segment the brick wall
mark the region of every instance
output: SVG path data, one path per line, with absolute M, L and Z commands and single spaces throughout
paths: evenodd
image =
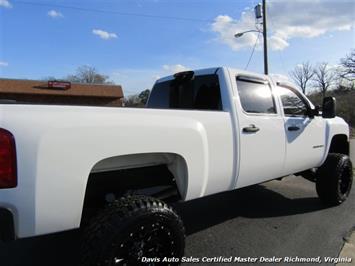
M 101 106 L 122 107 L 122 100 L 118 99 L 98 97 L 91 97 L 69 96 L 47 95 L 34 95 L 20 94 L 0 93 L 0 100 L 15 100 L 21 103 L 45 104 L 62 105 L 70 105 L 97 106 Z
M 122 106 L 123 100 L 123 92 L 121 86 L 117 85 L 103 85 L 81 84 L 72 84 L 70 89 L 63 90 L 59 89 L 48 88 L 47 83 L 43 81 L 25 80 L 0 79 L 0 100 L 14 100 L 18 102 L 40 104 L 72 105 L 97 106 L 105 106 L 118 107 Z

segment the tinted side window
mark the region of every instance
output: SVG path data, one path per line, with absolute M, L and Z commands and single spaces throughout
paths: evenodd
M 277 90 L 282 102 L 284 113 L 285 115 L 290 116 L 296 116 L 300 115 L 302 116 L 307 114 L 307 107 L 301 97 L 296 94 L 296 93 L 289 89 L 284 87 L 279 86 L 278 85 Z
M 149 97 L 149 102 L 148 100 L 147 107 L 150 108 L 159 108 L 164 109 L 169 108 L 170 104 L 169 99 L 169 94 L 170 92 L 169 87 L 169 83 L 167 82 L 161 82 L 163 83 L 159 83 L 154 86 Z
M 147 105 L 148 108 L 158 108 L 165 109 L 169 108 L 174 109 L 185 109 L 208 110 L 222 110 L 222 106 L 219 82 L 217 75 L 202 75 L 200 76 L 195 76 L 193 80 L 180 82 L 173 80 L 158 83 L 154 86 Z
M 270 86 L 268 84 L 264 84 L 256 82 L 241 80 L 237 78 L 237 87 L 242 107 L 246 112 L 251 113 L 255 113 L 274 114 L 276 113 L 276 109 L 275 105 Z

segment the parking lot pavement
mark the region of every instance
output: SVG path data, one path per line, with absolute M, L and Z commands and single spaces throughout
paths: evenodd
M 186 255 L 199 257 L 208 256 L 236 256 L 247 257 L 274 256 L 281 257 L 290 256 L 311 257 L 324 256 L 337 257 L 343 244 L 343 238 L 355 223 L 355 195 L 354 191 L 343 205 L 326 209 L 319 201 L 315 191 L 314 184 L 301 178 L 289 177 L 281 181 L 274 181 L 233 192 L 216 195 L 208 199 L 202 199 L 190 204 L 194 207 L 186 210 L 189 216 L 184 219 L 188 229 L 189 236 L 187 240 Z
M 353 165 L 353 168 L 355 168 L 355 139 L 351 139 L 350 142 L 350 157 L 352 161 Z
M 318 200 L 313 183 L 298 177 L 288 177 L 281 181 L 274 181 L 234 191 L 219 194 L 183 203 L 176 206 L 184 221 L 187 233 L 186 248 L 186 256 L 200 257 L 223 256 L 259 257 L 264 256 L 296 256 L 309 257 L 324 256 L 337 257 L 343 245 L 343 238 L 355 223 L 355 192 L 353 191 L 347 201 L 341 206 L 329 208 L 324 208 Z M 77 265 L 79 248 L 79 235 L 77 231 L 71 231 L 54 235 L 31 239 L 26 239 L 0 245 L 0 257 L 1 265 L 11 266 L 15 265 L 38 266 L 55 266 L 64 265 L 68 266 Z
M 343 205 L 331 208 L 324 208 L 319 201 L 312 183 L 301 178 L 289 177 L 281 181 L 272 181 L 267 183 L 207 197 L 183 203 L 176 206 L 184 221 L 187 230 L 186 249 L 185 255 L 194 257 L 233 256 L 247 257 L 274 256 L 296 256 L 309 257 L 324 256 L 337 257 L 343 245 L 343 238 L 355 224 L 355 193 L 354 188 L 349 198 Z M 28 266 L 73 266 L 78 264 L 78 256 L 80 243 L 78 230 L 40 237 L 20 240 L 10 243 L 0 243 L 0 265 L 9 266 L 21 265 Z M 355 164 L 355 138 L 351 142 L 351 158 Z

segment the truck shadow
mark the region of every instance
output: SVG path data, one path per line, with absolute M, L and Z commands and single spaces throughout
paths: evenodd
M 33 238 L 23 239 L 7 243 L 0 243 L 0 264 L 6 266 L 50 266 L 78 266 L 79 242 L 79 234 L 78 230 L 71 231 L 55 234 Z
M 265 218 L 286 216 L 317 211 L 325 208 L 317 197 L 295 198 L 291 199 L 286 197 L 279 193 L 267 188 L 263 185 L 255 185 L 250 187 L 244 188 L 234 191 L 225 192 L 182 203 L 177 204 L 175 208 L 182 218 L 186 227 L 186 233 L 189 235 L 207 228 L 237 217 L 256 218 Z
M 263 185 L 256 185 L 254 186 L 233 191 L 221 193 L 199 199 L 177 204 L 174 206 L 181 216 L 186 226 L 186 233 L 189 235 L 202 230 L 238 217 L 257 218 L 275 217 L 292 215 L 302 213 L 312 212 L 323 208 L 318 199 L 314 197 L 300 198 L 290 199 L 274 191 L 267 188 Z M 1 265 L 8 266 L 22 265 L 31 266 L 60 266 L 64 265 L 69 266 L 73 266 L 78 265 L 78 256 L 80 248 L 80 235 L 78 230 L 70 231 L 41 237 L 18 240 L 10 243 L 0 243 L 0 259 Z

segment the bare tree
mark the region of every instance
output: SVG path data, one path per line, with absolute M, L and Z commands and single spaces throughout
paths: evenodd
M 73 75 L 69 75 L 66 79 L 70 81 L 79 83 L 98 84 L 110 84 L 114 83 L 108 79 L 110 78 L 106 75 L 99 74 L 96 68 L 89 66 L 85 65 L 77 68 L 76 73 Z
M 341 59 L 340 75 L 340 77 L 349 81 L 354 82 L 355 80 L 355 49 L 353 49 L 350 54 L 346 55 L 346 57 Z
M 314 77 L 315 86 L 321 91 L 323 98 L 326 96 L 326 93 L 330 87 L 334 84 L 335 80 L 336 74 L 328 65 L 328 63 L 321 63 L 315 68 Z
M 124 106 L 127 107 L 145 107 L 146 104 L 150 94 L 150 90 L 148 89 L 146 89 L 137 94 L 131 95 L 127 97 L 125 97 L 124 102 Z
M 311 80 L 315 73 L 313 68 L 311 64 L 308 62 L 304 62 L 300 65 L 295 67 L 289 74 L 290 76 L 294 81 L 301 89 L 303 93 L 306 93 L 307 85 L 310 80 L 311 82 Z
M 144 105 L 141 101 L 141 100 L 137 94 L 133 95 L 131 95 L 124 98 L 124 106 L 127 107 L 144 107 Z
M 139 93 L 138 98 L 140 99 L 141 103 L 145 105 L 147 102 L 150 94 L 150 90 L 148 89 L 145 90 Z

